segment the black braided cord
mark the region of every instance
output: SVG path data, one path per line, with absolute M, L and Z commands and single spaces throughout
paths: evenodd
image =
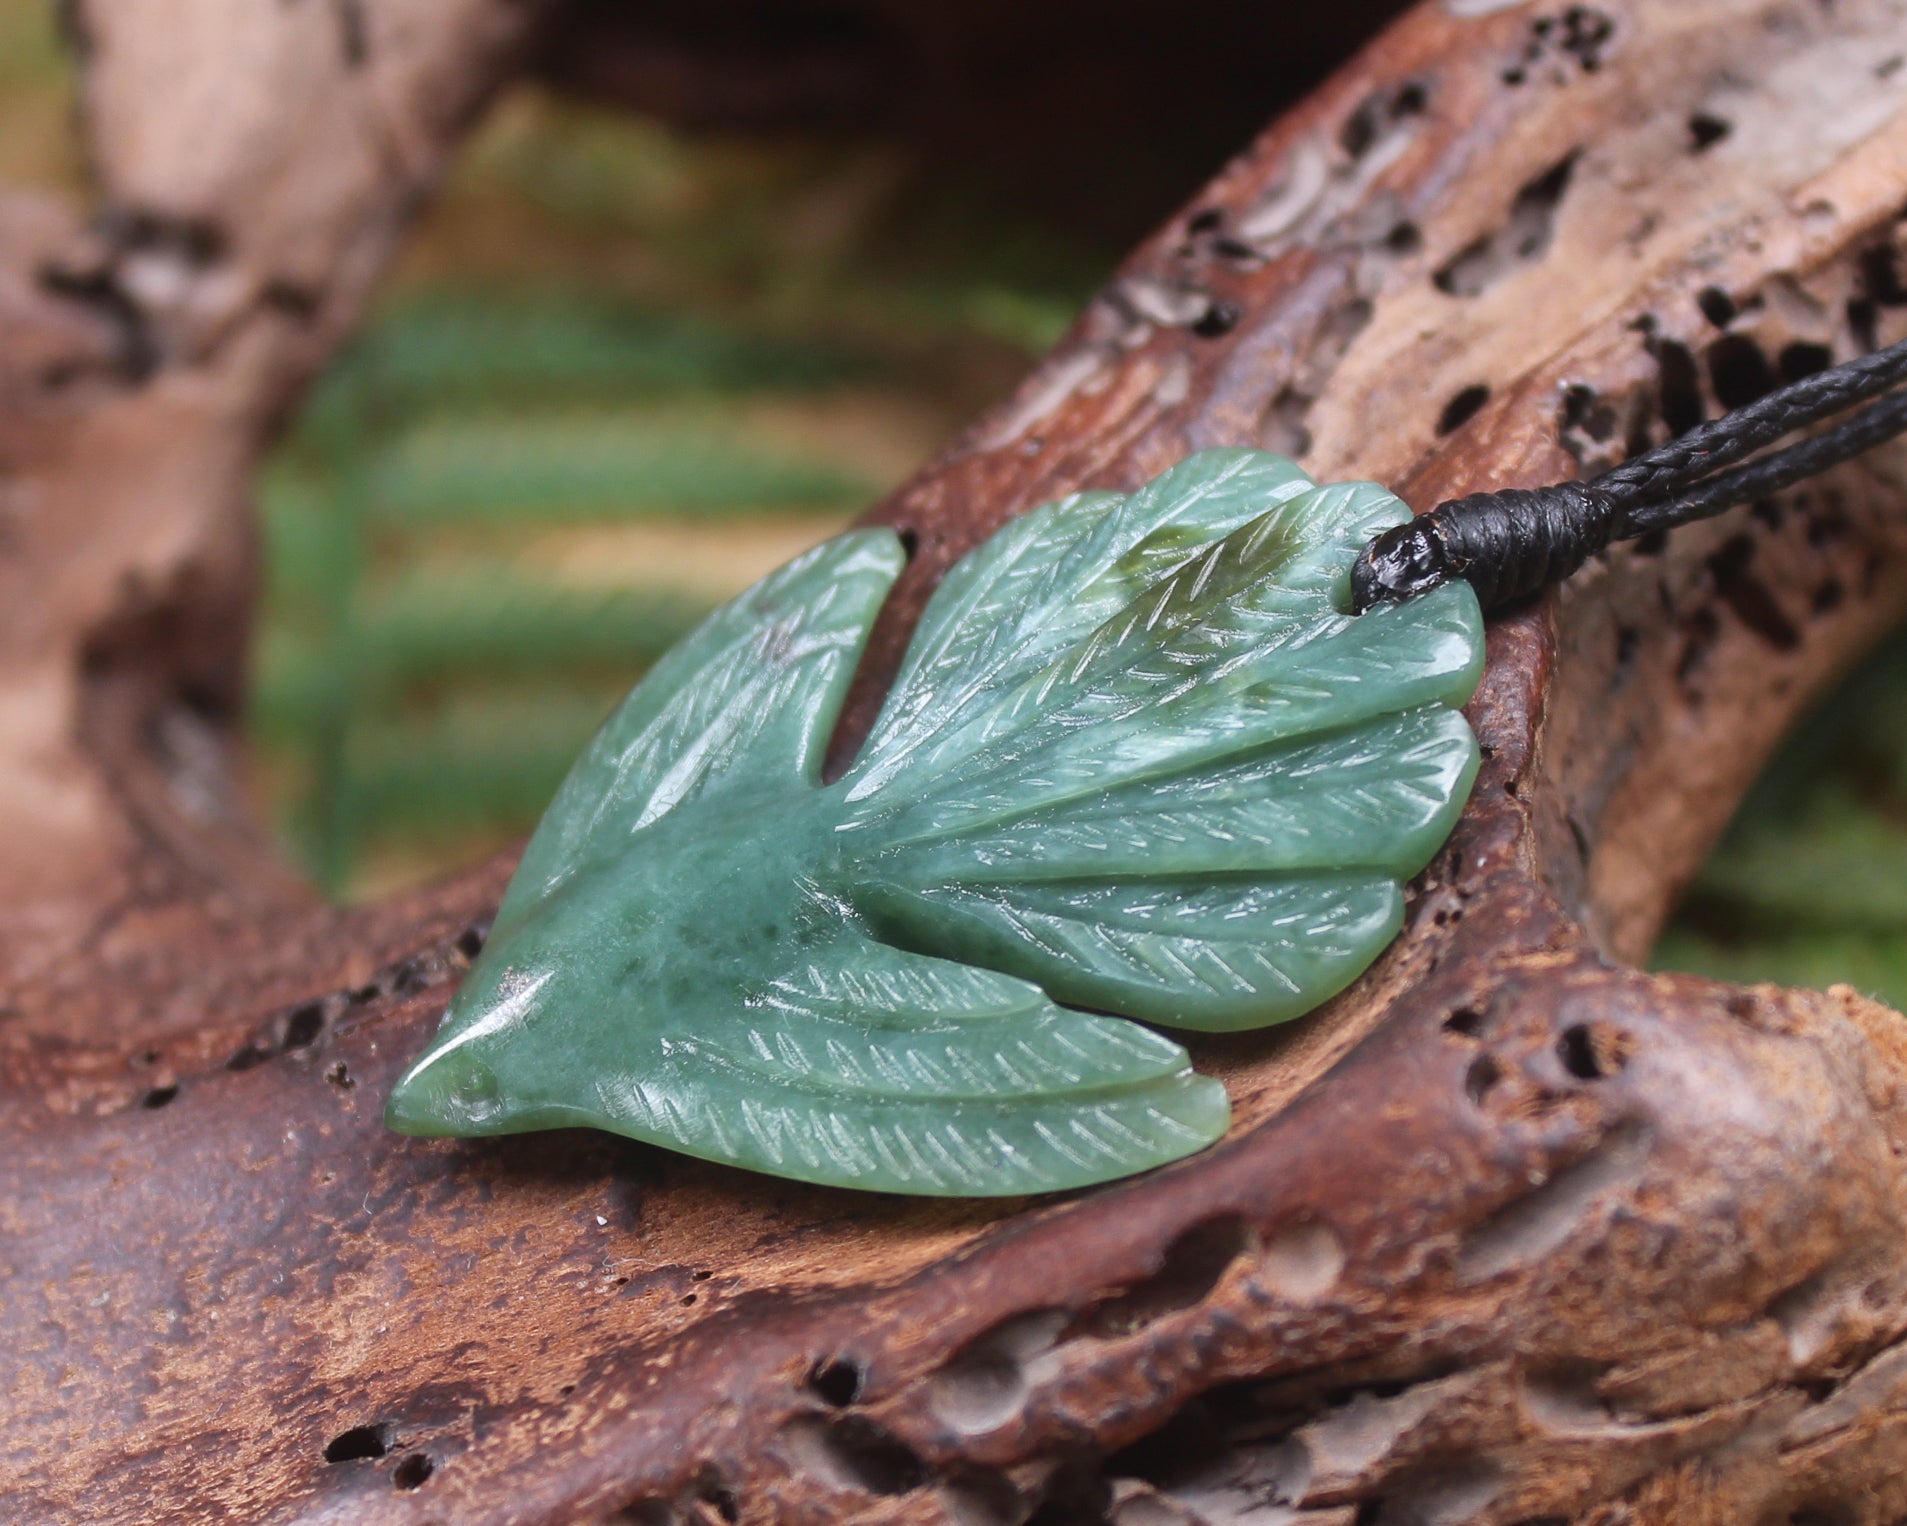
M 1364 548 L 1352 570 L 1353 607 L 1358 611 L 1415 596 L 1454 578 L 1469 580 L 1486 612 L 1513 604 L 1566 577 L 1612 542 L 1702 519 L 1791 486 L 1907 431 L 1907 393 L 1891 391 L 1907 377 L 1907 340 L 1801 380 L 1705 424 L 1590 481 L 1483 493 L 1447 501 L 1409 523 L 1377 536 Z M 1820 435 L 1736 466 L 1781 437 L 1877 397 L 1882 398 Z
M 1757 501 L 1812 477 L 1907 432 L 1907 389 L 1874 402 L 1831 430 L 1711 478 L 1677 498 L 1636 510 L 1629 516 L 1637 534 L 1707 518 L 1741 504 Z

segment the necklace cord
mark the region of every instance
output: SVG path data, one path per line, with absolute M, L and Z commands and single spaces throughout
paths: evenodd
M 1415 596 L 1459 576 L 1471 583 L 1487 613 L 1513 604 L 1564 578 L 1613 542 L 1705 518 L 1803 481 L 1907 431 L 1907 391 L 1892 391 L 1907 378 L 1907 340 L 1792 383 L 1616 467 L 1591 481 L 1480 493 L 1446 502 L 1369 542 L 1358 557 L 1351 576 L 1354 611 Z M 1869 405 L 1825 432 L 1763 456 L 1754 455 L 1783 437 L 1862 403 Z

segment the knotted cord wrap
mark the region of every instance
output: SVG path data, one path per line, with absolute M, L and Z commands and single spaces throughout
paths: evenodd
M 1512 488 L 1466 496 L 1376 538 L 1360 556 L 1352 572 L 1355 605 L 1359 612 L 1379 602 L 1393 602 L 1425 592 L 1457 576 L 1470 581 L 1486 611 L 1505 606 L 1569 575 L 1610 542 L 1614 528 L 1613 505 L 1591 484 L 1567 483 L 1537 489 Z
M 1497 490 L 1446 501 L 1427 514 L 1371 540 L 1351 570 L 1352 600 L 1356 612 L 1413 597 L 1456 577 L 1471 582 L 1486 612 L 1501 609 L 1564 579 L 1613 542 L 1695 521 L 1779 491 L 1907 432 L 1907 391 L 1891 392 L 1907 375 L 1907 340 L 1788 385 L 1612 469 L 1592 482 Z M 1862 403 L 1870 404 L 1823 434 L 1752 460 L 1745 459 L 1786 435 Z

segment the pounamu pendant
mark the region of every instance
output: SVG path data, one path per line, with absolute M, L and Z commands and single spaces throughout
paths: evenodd
M 1459 711 L 1482 671 L 1482 615 L 1465 583 L 1352 617 L 1347 575 L 1362 545 L 1409 510 L 1373 483 L 1318 486 L 1287 460 L 1255 450 L 1219 448 L 1194 455 L 1130 496 L 1083 492 L 1014 519 L 951 570 L 927 608 L 881 716 L 849 772 L 824 787 L 821 758 L 871 625 L 905 558 L 889 529 L 847 532 L 797 559 L 713 615 L 640 681 L 578 761 L 527 848 L 484 947 L 432 1041 L 389 1098 L 389 1125 L 416 1135 L 489 1135 L 587 1124 L 712 1160 L 807 1181 L 924 1195 L 1018 1195 L 1107 1181 L 1189 1154 L 1219 1139 L 1229 1120 L 1225 1091 L 1150 1025 L 1197 1030 L 1251 1029 L 1301 1016 L 1352 982 L 1400 930 L 1404 884 L 1445 840 L 1473 781 L 1478 749 Z

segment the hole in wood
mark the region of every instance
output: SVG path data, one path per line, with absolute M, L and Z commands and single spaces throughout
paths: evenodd
M 853 1404 L 860 1392 L 864 1376 L 859 1364 L 848 1358 L 838 1357 L 821 1361 L 811 1371 L 806 1381 L 807 1388 L 831 1407 L 843 1408 Z
M 1382 102 L 1375 96 L 1361 103 L 1345 121 L 1339 132 L 1339 145 L 1348 157 L 1355 160 L 1362 157 L 1376 141 Z
M 1337 1283 L 1347 1259 L 1339 1236 L 1329 1225 L 1315 1222 L 1292 1225 L 1268 1237 L 1257 1258 L 1257 1278 L 1263 1286 L 1291 1302 L 1303 1304 L 1317 1301 Z
M 1582 1158 L 1556 1172 L 1548 1181 L 1510 1202 L 1473 1228 L 1459 1252 L 1456 1271 L 1460 1284 L 1479 1281 L 1553 1253 L 1595 1213 L 1598 1201 L 1609 1191 L 1633 1179 L 1646 1162 L 1649 1148 L 1645 1129 L 1635 1122 L 1623 1122 L 1614 1127 Z
M 1840 1500 L 1818 1500 L 1801 1505 L 1792 1510 L 1787 1517 L 1787 1526 L 1857 1526 L 1863 1515 L 1855 1505 Z
M 1782 347 L 1777 362 L 1783 381 L 1793 382 L 1827 369 L 1833 362 L 1833 351 L 1825 344 L 1803 341 L 1794 341 Z
M 1677 681 L 1686 688 L 1691 687 L 1702 671 L 1720 633 L 1720 620 L 1711 608 L 1702 607 L 1695 610 L 1683 624 L 1684 643 L 1678 657 L 1675 670 Z
M 1164 1251 L 1158 1272 L 1115 1296 L 1093 1306 L 1081 1315 L 1070 1333 L 1106 1338 L 1128 1334 L 1166 1315 L 1192 1307 L 1203 1301 L 1247 1248 L 1251 1238 L 1248 1225 L 1239 1216 L 1227 1215 L 1200 1222 L 1181 1232 Z
M 1608 442 L 1615 434 L 1618 420 L 1615 409 L 1590 386 L 1578 383 L 1565 388 L 1561 416 L 1561 427 L 1564 432 L 1576 432 L 1599 444 Z
M 1018 1411 L 1031 1387 L 1027 1366 L 1052 1348 L 1069 1319 L 1063 1310 L 1039 1310 L 1012 1317 L 979 1336 L 953 1355 L 928 1381 L 929 1404 L 936 1416 L 950 1427 L 967 1434 L 981 1434 L 1005 1424 Z
M 1627 625 L 1619 625 L 1615 632 L 1614 684 L 1618 686 L 1624 684 L 1633 671 L 1641 643 L 1640 632 L 1634 627 Z
M 234 1052 L 225 1063 L 225 1068 L 230 1071 L 241 1072 L 251 1069 L 271 1058 L 272 1052 L 269 1048 L 254 1041 Z
M 1490 390 L 1487 384 L 1477 383 L 1464 388 L 1449 399 L 1438 419 L 1435 432 L 1441 436 L 1449 435 L 1473 418 L 1489 401 Z
M 1566 1029 L 1559 1037 L 1557 1044 L 1558 1057 L 1568 1074 L 1582 1080 L 1599 1080 L 1618 1074 L 1628 1063 L 1629 1044 L 1626 1035 L 1600 1025 L 1576 1024 Z
M 307 323 L 317 315 L 322 305 L 322 294 L 310 287 L 282 279 L 266 281 L 260 291 L 260 298 L 267 307 L 298 323 Z
M 838 1487 L 856 1489 L 881 1497 L 907 1494 L 925 1484 L 929 1472 L 917 1453 L 889 1431 L 862 1416 L 837 1417 L 805 1416 L 790 1423 L 782 1433 L 787 1454 L 803 1469 Z
M 1193 333 L 1200 338 L 1218 338 L 1230 332 L 1237 324 L 1241 315 L 1240 309 L 1233 303 L 1222 301 L 1214 301 L 1200 318 L 1195 321 L 1191 327 Z
M 1657 338 L 1651 345 L 1658 367 L 1660 416 L 1673 437 L 1682 434 L 1704 421 L 1705 413 L 1698 368 L 1693 354 L 1687 346 L 1675 340 Z
M 382 1458 L 388 1453 L 393 1436 L 393 1428 L 385 1422 L 376 1424 L 354 1427 L 335 1436 L 324 1448 L 323 1455 L 325 1462 L 334 1464 L 351 1461 Z
M 1265 415 L 1261 430 L 1261 442 L 1264 448 L 1298 461 L 1309 451 L 1312 438 L 1306 421 L 1314 398 L 1288 385 L 1280 390 Z
M 1615 35 L 1615 22 L 1609 15 L 1592 7 L 1577 5 L 1568 8 L 1563 15 L 1561 32 L 1557 45 L 1561 51 L 1574 57 L 1585 74 L 1597 72 L 1602 64 L 1605 50 Z
M 1473 1105 L 1481 1105 L 1503 1077 L 1502 1067 L 1495 1057 L 1487 1053 L 1478 1056 L 1471 1062 L 1465 1073 L 1464 1086 L 1466 1095 Z
M 1481 1034 L 1484 1024 L 1483 1014 L 1475 1008 L 1464 1007 L 1454 1010 L 1445 1020 L 1443 1026 L 1446 1031 L 1467 1038 L 1476 1038 Z
M 1726 138 L 1732 131 L 1732 122 L 1708 112 L 1698 112 L 1691 115 L 1687 122 L 1692 152 L 1701 154 Z
M 436 1464 L 426 1455 L 420 1452 L 409 1454 L 399 1460 L 391 1474 L 392 1484 L 397 1490 L 408 1492 L 420 1488 L 434 1473 Z
M 1477 297 L 1520 265 L 1539 260 L 1551 244 L 1555 217 L 1567 190 L 1580 150 L 1573 150 L 1519 190 L 1502 228 L 1474 239 L 1433 274 L 1433 283 L 1446 294 L 1462 297 Z
M 1860 262 L 1860 280 L 1864 294 L 1882 307 L 1907 306 L 1907 285 L 1903 285 L 1894 250 L 1888 245 L 1882 244 L 1869 249 L 1863 255 Z
M 1028 1504 L 1010 1479 L 1002 1474 L 968 1469 L 940 1485 L 939 1493 L 950 1526 L 1014 1526 L 1028 1520 Z
M 1866 353 L 1879 348 L 1878 321 L 1879 313 L 1878 306 L 1870 297 L 1853 297 L 1846 303 L 1847 322 L 1859 349 Z
M 1736 305 L 1728 293 L 1718 286 L 1710 285 L 1698 292 L 1696 300 L 1698 307 L 1706 319 L 1717 328 L 1725 328 L 1733 320 L 1737 313 Z
M 1708 558 L 1707 566 L 1721 600 L 1740 622 L 1776 650 L 1791 651 L 1800 646 L 1800 632 L 1785 613 L 1772 588 L 1754 571 L 1755 543 L 1748 535 L 1739 535 L 1732 538 Z
M 1715 341 L 1706 351 L 1710 380 L 1716 399 L 1726 409 L 1742 407 L 1774 391 L 1780 383 L 1773 366 L 1757 343 L 1745 334 L 1729 334 Z
M 324 1011 L 321 1003 L 310 1003 L 296 1009 L 287 1020 L 283 1045 L 286 1051 L 307 1047 L 315 1041 L 323 1027 Z

